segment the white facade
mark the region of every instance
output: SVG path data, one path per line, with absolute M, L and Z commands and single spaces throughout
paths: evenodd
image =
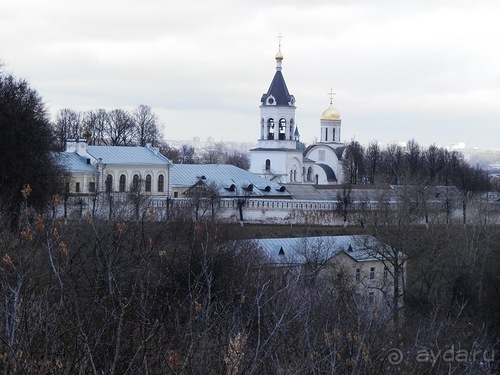
M 148 145 L 144 147 L 109 146 L 88 146 L 86 138 L 67 140 L 66 152 L 60 153 L 60 158 L 71 178 L 66 188 L 66 193 L 87 194 L 94 194 L 103 192 L 112 193 L 127 193 L 134 190 L 146 195 L 157 196 L 171 196 L 171 171 L 172 165 L 166 157 L 160 154 L 157 149 Z
M 282 56 L 280 50 L 276 56 L 276 71 L 268 91 L 261 97 L 260 114 L 260 135 L 257 148 L 251 151 L 251 164 L 250 171 L 258 176 L 281 183 L 303 183 L 303 159 L 302 150 L 297 147 L 295 113 L 296 108 L 294 96 L 289 93 L 281 71 Z
M 329 106 L 323 113 L 321 117 L 320 142 L 306 148 L 300 142 L 295 117 L 295 97 L 289 93 L 281 71 L 281 66 L 283 57 L 280 50 L 276 56 L 276 73 L 267 92 L 261 97 L 260 114 L 260 135 L 257 148 L 250 150 L 251 160 L 250 171 L 264 178 L 282 183 L 331 184 L 338 184 L 343 182 L 342 163 L 342 155 L 345 147 L 341 140 L 341 120 L 340 115 L 335 109 L 331 101 Z

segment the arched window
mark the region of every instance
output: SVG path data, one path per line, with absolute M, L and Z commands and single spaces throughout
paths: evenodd
M 307 181 L 312 181 L 312 171 L 313 173 L 312 167 L 310 167 L 308 168 L 307 177 Z
M 274 119 L 270 118 L 269 120 L 268 118 L 267 125 L 268 136 L 267 139 L 269 140 L 273 140 L 274 138 L 274 130 L 275 132 L 274 125 Z
M 286 119 L 282 118 L 279 121 L 279 140 L 286 140 Z
M 139 189 L 140 185 L 139 178 L 138 174 L 134 174 L 133 178 L 132 187 L 133 191 L 137 192 Z
M 105 190 L 107 193 L 111 193 L 113 190 L 113 176 L 110 174 L 108 174 L 106 178 L 105 185 Z
M 268 159 L 266 159 L 265 166 L 265 170 L 269 171 L 271 167 L 271 161 Z
M 327 143 L 328 139 L 328 128 L 325 128 L 325 140 Z
M 159 175 L 158 178 L 158 187 L 157 191 L 159 192 L 163 192 L 164 190 L 164 175 Z
M 333 128 L 332 131 L 333 135 L 332 133 L 333 137 L 333 141 L 335 141 L 335 128 Z
M 126 190 L 126 177 L 123 173 L 120 177 L 119 182 L 119 192 L 125 192 Z
M 147 192 L 151 192 L 151 186 L 152 178 L 150 174 L 148 174 L 147 176 L 146 174 L 145 187 L 145 191 Z

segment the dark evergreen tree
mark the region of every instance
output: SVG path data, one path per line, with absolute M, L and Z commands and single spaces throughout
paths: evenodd
M 27 81 L 15 77 L 0 70 L 0 127 L 1 131 L 0 144 L 0 202 L 3 226 L 17 227 L 20 208 L 24 198 L 21 191 L 26 184 L 32 188 L 28 199 L 38 210 L 42 210 L 55 191 L 57 176 L 60 171 L 51 153 L 54 145 L 54 138 L 45 106 L 41 98 L 35 90 L 30 87 Z

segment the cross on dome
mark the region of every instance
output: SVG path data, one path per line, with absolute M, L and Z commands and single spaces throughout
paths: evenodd
M 326 94 L 330 96 L 330 103 L 332 106 L 333 102 L 333 97 L 337 94 L 333 92 L 333 89 L 331 89 L 329 93 Z
M 279 50 L 281 46 L 281 40 L 283 37 L 283 36 L 280 32 L 277 37 L 278 38 L 279 46 Z
M 283 61 L 283 56 L 281 52 L 281 40 L 283 37 L 281 33 L 279 33 L 277 37 L 278 39 L 278 51 L 275 57 L 277 61 L 278 65 L 277 68 L 281 69 L 281 64 L 280 66 L 282 59 Z

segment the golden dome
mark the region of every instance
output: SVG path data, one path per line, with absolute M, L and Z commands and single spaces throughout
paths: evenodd
M 322 114 L 321 116 L 321 120 L 341 120 L 339 112 L 332 106 L 334 105 L 330 105 Z
M 280 49 L 279 49 L 275 57 L 275 58 L 277 61 L 281 61 L 283 60 L 283 56 Z

